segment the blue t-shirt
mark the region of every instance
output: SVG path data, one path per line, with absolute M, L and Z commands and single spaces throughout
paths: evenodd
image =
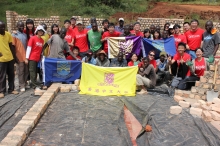
M 159 60 L 161 59 L 157 59 L 156 62 L 157 62 L 158 70 L 161 71 L 165 71 L 167 63 L 169 62 L 165 59 L 163 63 Z

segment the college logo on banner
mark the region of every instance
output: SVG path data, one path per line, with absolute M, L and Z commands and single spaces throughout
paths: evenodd
M 133 48 L 133 40 L 132 39 L 130 40 L 125 41 L 127 40 L 118 40 L 118 43 L 120 52 L 123 52 L 124 55 L 127 55 L 131 53 Z
M 70 73 L 71 66 L 71 62 L 65 61 L 57 61 L 57 71 L 58 72 L 54 73 L 54 76 L 61 78 L 66 79 L 74 75 L 72 74 L 74 73 Z

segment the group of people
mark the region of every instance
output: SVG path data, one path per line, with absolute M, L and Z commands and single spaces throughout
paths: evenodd
M 42 59 L 42 55 L 49 58 L 53 58 L 71 60 L 80 60 L 83 62 L 104 67 L 115 67 L 138 66 L 139 69 L 136 77 L 137 79 L 137 85 L 142 89 L 137 94 L 147 94 L 147 88 L 154 88 L 157 84 L 164 83 L 180 89 L 189 89 L 192 84 L 191 83 L 199 79 L 199 77 L 203 75 L 205 70 L 208 70 L 208 63 L 207 58 L 215 55 L 218 49 L 220 41 L 220 36 L 214 27 L 212 21 L 207 21 L 205 27 L 206 31 L 198 27 L 200 23 L 195 19 L 190 22 L 184 22 L 183 27 L 184 32 L 180 31 L 181 26 L 178 24 L 173 25 L 168 23 L 164 24 L 164 28 L 160 28 L 160 26 L 151 25 L 149 29 L 146 29 L 142 32 L 140 28 L 141 24 L 137 22 L 133 24 L 124 25 L 124 18 L 119 18 L 117 27 L 106 19 L 102 21 L 102 28 L 98 26 L 96 18 L 91 18 L 89 26 L 83 26 L 83 21 L 78 21 L 75 17 L 65 20 L 63 25 L 61 28 L 56 24 L 51 25 L 51 33 L 47 33 L 47 25 L 43 22 L 35 28 L 34 21 L 28 18 L 25 24 L 21 21 L 17 21 L 17 31 L 13 31 L 12 34 L 6 31 L 6 27 L 4 22 L 0 20 L 0 97 L 3 97 L 6 92 L 6 74 L 8 78 L 8 94 L 19 94 L 15 89 L 14 82 L 15 78 L 14 69 L 14 64 L 17 63 L 20 92 L 24 92 L 29 86 L 28 82 L 30 79 L 31 87 L 37 90 L 42 90 L 42 76 L 39 63 Z M 113 59 L 108 59 L 108 45 L 107 41 L 109 37 L 125 37 L 128 36 L 140 36 L 144 38 L 155 40 L 165 39 L 169 37 L 174 37 L 177 52 L 175 56 L 170 56 L 165 52 L 161 52 L 158 59 L 156 60 L 154 51 L 149 51 L 148 56 L 143 58 L 141 55 L 133 54 L 130 59 L 125 59 L 123 52 L 119 52 L 117 57 Z M 37 80 L 37 75 L 39 74 L 40 83 Z

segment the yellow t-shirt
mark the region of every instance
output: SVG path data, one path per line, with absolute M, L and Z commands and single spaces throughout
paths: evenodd
M 1 35 L 0 33 L 0 52 L 1 52 L 3 56 L 1 57 L 0 58 L 0 62 L 7 62 L 13 60 L 13 56 L 9 46 L 9 43 L 12 43 L 12 37 L 10 33 L 6 31 L 5 30 L 5 35 Z
M 44 40 L 44 44 L 49 40 L 50 36 L 47 34 L 46 34 L 43 36 L 40 37 Z M 48 51 L 49 47 L 48 47 L 44 50 L 43 54 L 44 56 L 48 56 Z

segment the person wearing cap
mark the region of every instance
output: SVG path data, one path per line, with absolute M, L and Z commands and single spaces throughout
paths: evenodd
M 82 60 L 82 62 L 88 63 L 93 65 L 97 65 L 95 64 L 97 63 L 95 57 L 94 59 L 92 50 L 88 50 L 86 53 L 86 55 Z
M 127 67 L 127 62 L 125 58 L 124 60 L 124 54 L 121 52 L 119 52 L 117 58 L 112 59 L 111 64 L 110 62 L 110 67 Z
M 44 29 L 42 25 L 40 25 L 36 28 L 35 32 L 35 36 L 31 37 L 28 43 L 28 45 L 26 53 L 26 59 L 28 59 L 29 67 L 30 76 L 32 87 L 33 88 L 37 90 L 40 89 L 40 85 L 41 84 L 37 83 L 37 67 L 39 60 L 40 62 L 42 50 L 43 49 L 44 41 L 41 37 L 45 34 L 46 31 Z
M 124 32 L 124 26 L 123 28 L 124 24 L 124 18 L 119 18 L 118 23 L 119 21 L 119 26 L 117 26 L 116 25 L 115 30 L 121 33 L 122 35 Z
M 180 30 L 181 26 L 177 24 L 176 23 L 173 27 L 174 31 L 174 36 L 176 49 L 177 51 L 178 45 L 180 42 L 188 43 L 186 41 L 186 36 L 180 32 Z
M 92 28 L 92 23 L 97 23 L 95 16 L 94 18 L 93 16 L 90 20 L 90 26 L 89 24 L 86 28 L 87 30 L 91 30 Z
M 169 36 L 173 36 L 174 34 L 174 30 L 173 26 L 175 25 L 171 24 L 170 25 L 168 31 L 169 32 Z
M 76 19 L 77 21 L 76 16 L 75 18 L 74 16 L 70 18 L 71 24 L 70 30 L 71 28 L 74 32 L 76 29 Z
M 107 55 L 108 53 L 108 46 L 107 39 L 110 37 L 119 37 L 120 36 L 120 32 L 115 31 L 115 27 L 114 23 L 109 23 L 108 29 L 110 30 L 108 31 L 103 33 L 101 41 L 102 42 L 104 43 L 104 49 L 103 49 L 106 53 Z
M 96 54 L 97 51 L 101 49 L 102 49 L 102 41 L 101 43 L 102 32 L 98 30 L 98 26 L 97 23 L 93 22 L 95 23 L 92 23 L 92 29 L 88 31 L 88 38 L 90 46 L 90 49 Z
M 70 50 L 72 50 L 73 45 L 74 41 L 73 37 L 74 39 L 74 33 L 70 26 L 71 26 L 71 21 L 69 20 L 65 20 L 64 22 L 64 26 L 67 30 L 66 34 L 65 39 L 68 43 L 69 47 L 70 45 Z M 67 56 L 69 55 L 65 52 L 64 51 L 66 57 Z
M 190 24 L 191 30 L 187 31 L 185 34 L 187 42 L 186 49 L 187 49 L 186 52 L 190 54 L 192 59 L 195 59 L 196 57 L 195 51 L 197 48 L 201 48 L 203 43 L 203 36 L 204 30 L 200 28 L 199 27 L 199 21 L 197 19 L 193 19 Z
M 79 54 L 81 57 L 82 58 L 86 56 L 88 49 L 89 51 L 88 39 L 87 32 L 88 32 L 87 30 L 83 28 L 83 22 L 81 21 L 77 21 L 77 28 L 75 32 L 74 33 L 74 46 L 75 46 L 79 47 L 80 51 L 80 54 Z
M 132 33 L 130 34 L 134 34 L 135 36 L 139 36 L 144 37 L 144 35 L 141 31 L 140 28 L 141 24 L 138 22 L 137 21 L 134 25 L 134 30 L 130 32 Z
M 108 59 L 106 54 L 104 50 L 102 50 L 98 53 L 98 57 L 96 59 L 96 66 L 107 67 L 109 67 L 110 63 L 110 61 Z
M 167 56 L 166 52 L 161 51 L 159 56 L 160 58 L 156 60 L 157 64 L 156 75 L 157 73 L 157 82 L 163 83 L 164 81 L 167 85 L 169 83 L 170 79 L 169 65 L 167 60 Z
M 5 30 L 5 23 L 2 21 L 0 21 L 0 50 L 2 55 L 0 58 L 0 98 L 3 98 L 6 91 L 6 75 L 8 75 L 8 86 L 9 84 L 8 93 L 11 94 L 18 94 L 18 92 L 14 90 L 15 86 L 14 85 L 14 80 L 15 76 L 14 72 L 15 54 L 12 43 L 12 37 L 10 33 L 6 31 Z M 8 69 L 8 73 L 7 71 Z

